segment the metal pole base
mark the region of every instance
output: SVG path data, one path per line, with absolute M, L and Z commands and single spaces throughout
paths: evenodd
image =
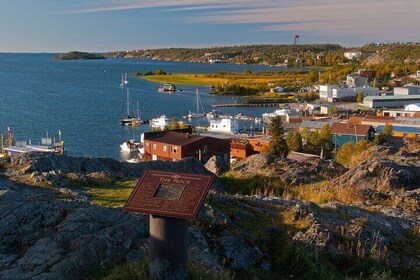
M 187 241 L 188 225 L 188 220 L 150 215 L 150 236 L 149 240 L 150 250 L 150 278 L 154 280 L 156 279 L 163 280 L 176 280 L 187 279 L 187 271 L 188 245 Z

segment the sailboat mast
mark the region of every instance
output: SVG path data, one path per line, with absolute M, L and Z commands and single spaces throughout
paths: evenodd
M 130 111 L 129 106 L 130 108 L 129 97 L 129 90 L 127 87 L 127 116 L 129 119 L 130 115 Z
M 196 90 L 196 109 L 197 115 L 199 112 L 199 93 L 197 88 Z
M 137 111 L 137 119 L 140 120 L 140 116 L 139 107 L 138 99 L 137 102 L 137 107 L 136 105 Z

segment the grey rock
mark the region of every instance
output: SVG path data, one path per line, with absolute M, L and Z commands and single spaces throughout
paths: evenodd
M 210 158 L 205 165 L 205 168 L 211 172 L 218 176 L 220 176 L 227 172 L 230 168 L 228 160 L 226 160 L 222 157 L 218 156 L 214 156 Z

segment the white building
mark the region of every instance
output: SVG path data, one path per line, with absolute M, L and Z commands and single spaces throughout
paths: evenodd
M 395 96 L 408 95 L 420 95 L 420 86 L 418 85 L 412 85 L 414 86 L 396 87 L 394 89 L 394 94 Z
M 239 130 L 238 120 L 232 119 L 223 118 L 223 119 L 214 120 L 210 120 L 210 125 L 208 130 L 212 132 L 216 132 L 233 133 L 237 133 Z
M 417 104 L 410 104 L 406 106 L 405 107 L 405 111 L 412 112 L 420 112 L 420 103 L 415 103 Z
M 363 54 L 359 51 L 354 51 L 356 52 L 346 52 L 344 53 L 344 57 L 350 60 L 355 59 L 357 59 Z
M 420 95 L 402 95 L 398 96 L 369 96 L 364 98 L 364 106 L 371 108 L 380 108 L 384 107 L 389 108 L 403 107 L 412 104 L 420 103 Z
M 319 93 L 321 101 L 322 100 L 326 100 L 330 102 L 335 102 L 340 101 L 343 99 L 347 99 L 356 98 L 358 93 L 362 92 L 365 97 L 368 96 L 377 96 L 379 93 L 379 88 L 367 87 L 341 88 L 337 86 L 333 85 L 321 85 Z

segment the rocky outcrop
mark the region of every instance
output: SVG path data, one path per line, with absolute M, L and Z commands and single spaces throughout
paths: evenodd
M 0 192 L 0 247 L 0 279 L 79 279 L 93 268 L 108 267 L 118 262 L 125 261 L 131 250 L 137 250 L 148 235 L 147 229 L 141 216 L 125 213 L 120 210 L 78 203 L 53 200 L 43 195 L 43 201 L 32 199 L 16 191 L 4 188 Z
M 214 156 L 210 158 L 205 165 L 205 168 L 211 172 L 218 176 L 220 176 L 226 173 L 230 168 L 228 160 L 223 159 L 223 158 L 224 157 Z
M 420 155 L 419 151 L 396 150 L 395 148 L 384 146 L 375 146 L 362 153 L 361 158 L 366 159 L 358 164 L 354 168 L 349 170 L 341 176 L 330 181 L 327 187 L 339 193 L 345 193 L 350 196 L 353 204 L 361 204 L 369 206 L 376 205 L 392 204 L 409 211 L 417 211 L 420 207 L 420 199 L 419 195 L 420 183 Z
M 236 166 L 232 168 L 233 172 L 241 176 L 251 176 L 257 174 L 268 176 L 277 176 L 287 185 L 298 185 L 312 183 L 319 181 L 331 179 L 341 175 L 347 171 L 347 168 L 332 160 L 316 159 L 311 159 L 303 162 L 299 162 L 292 160 L 275 158 L 268 154 L 257 154 L 249 157 L 239 162 Z

